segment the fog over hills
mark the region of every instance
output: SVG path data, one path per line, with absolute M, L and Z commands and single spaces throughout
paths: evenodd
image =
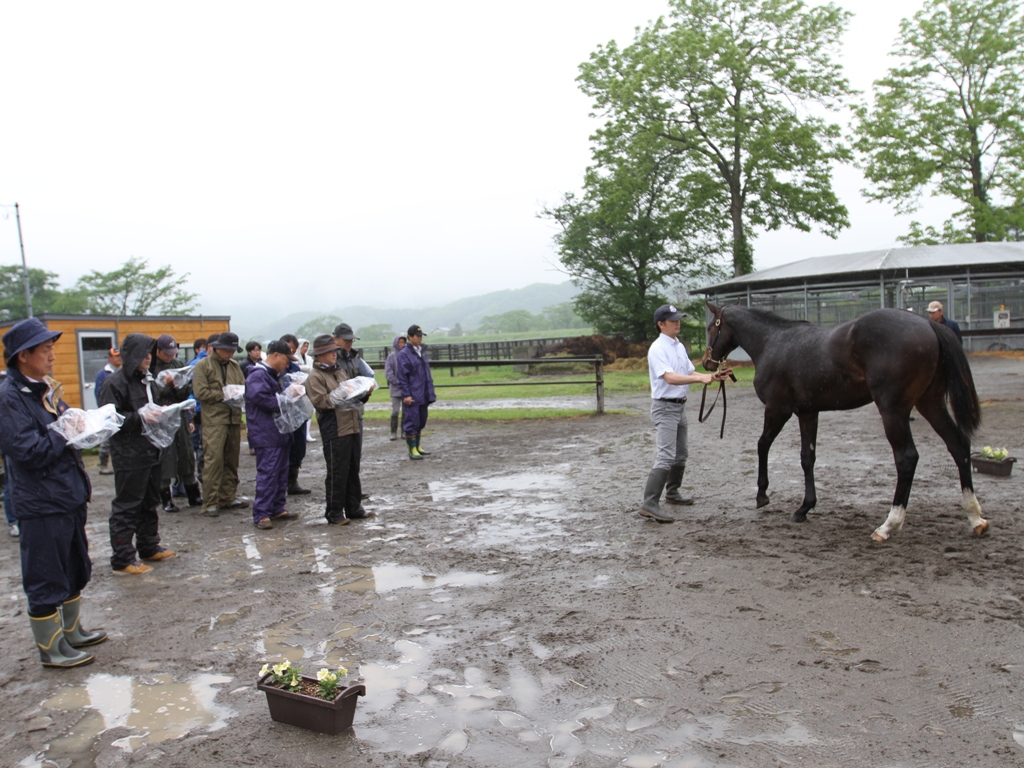
M 415 322 L 428 331 L 437 327 L 454 327 L 457 323 L 465 330 L 476 329 L 483 317 L 515 310 L 527 310 L 535 314 L 547 307 L 572 300 L 578 291 L 569 280 L 559 284 L 537 283 L 522 288 L 505 290 L 459 299 L 438 307 L 400 308 L 380 308 L 371 306 L 323 307 L 295 313 L 267 322 L 266 311 L 260 312 L 252 305 L 241 308 L 232 317 L 232 329 L 244 340 L 251 338 L 261 340 L 277 338 L 320 316 L 333 315 L 341 318 L 355 328 L 387 322 L 399 333 Z

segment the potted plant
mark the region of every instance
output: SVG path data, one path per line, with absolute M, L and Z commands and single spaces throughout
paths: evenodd
M 319 671 L 316 678 L 301 675 L 302 667 L 293 667 L 288 660 L 272 666 L 265 664 L 261 670 L 257 688 L 266 694 L 270 714 L 273 720 L 331 735 L 336 735 L 352 726 L 358 696 L 365 696 L 365 685 L 342 685 L 341 680 L 348 672 L 343 666 L 336 673 L 324 668 Z
M 974 470 L 981 473 L 1004 477 L 1010 476 L 1016 458 L 1010 457 L 1006 448 L 998 448 L 994 449 L 986 445 L 982 450 L 971 454 L 971 460 Z

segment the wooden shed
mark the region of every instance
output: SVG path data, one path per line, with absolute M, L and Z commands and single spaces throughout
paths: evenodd
M 125 335 L 135 332 L 155 337 L 165 333 L 172 335 L 181 347 L 180 357 L 184 360 L 193 356 L 192 344 L 196 339 L 230 330 L 230 316 L 144 316 L 134 317 L 120 316 L 49 314 L 45 313 L 37 316 L 50 329 L 64 333 L 55 344 L 56 359 L 53 376 L 64 385 L 64 399 L 71 407 L 96 408 L 95 375 L 106 365 L 109 348 L 119 347 Z M 0 322 L 0 336 L 19 321 Z

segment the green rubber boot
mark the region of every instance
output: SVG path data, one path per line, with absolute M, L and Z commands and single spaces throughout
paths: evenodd
M 81 594 L 63 603 L 60 609 L 65 640 L 74 648 L 80 648 L 100 644 L 108 639 L 107 632 L 100 630 L 89 632 L 80 625 Z
M 421 456 L 425 456 L 430 455 L 430 453 L 422 449 L 420 445 L 421 436 L 417 435 L 415 439 L 415 449 Z
M 84 651 L 79 651 L 71 647 L 65 638 L 60 611 L 55 611 L 50 616 L 42 617 L 30 617 L 33 635 L 40 653 L 41 662 L 44 667 L 67 668 L 81 666 L 93 662 L 95 658 L 92 654 Z
M 415 460 L 422 460 L 422 456 L 418 451 L 416 447 L 416 442 L 414 438 L 405 438 L 409 449 L 409 455 L 410 459 Z

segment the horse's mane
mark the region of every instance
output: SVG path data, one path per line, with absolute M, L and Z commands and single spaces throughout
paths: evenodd
M 776 326 L 809 325 L 810 323 L 805 320 L 796 320 L 785 318 L 768 310 L 757 308 L 740 306 L 740 308 L 747 312 L 755 315 L 767 324 Z

